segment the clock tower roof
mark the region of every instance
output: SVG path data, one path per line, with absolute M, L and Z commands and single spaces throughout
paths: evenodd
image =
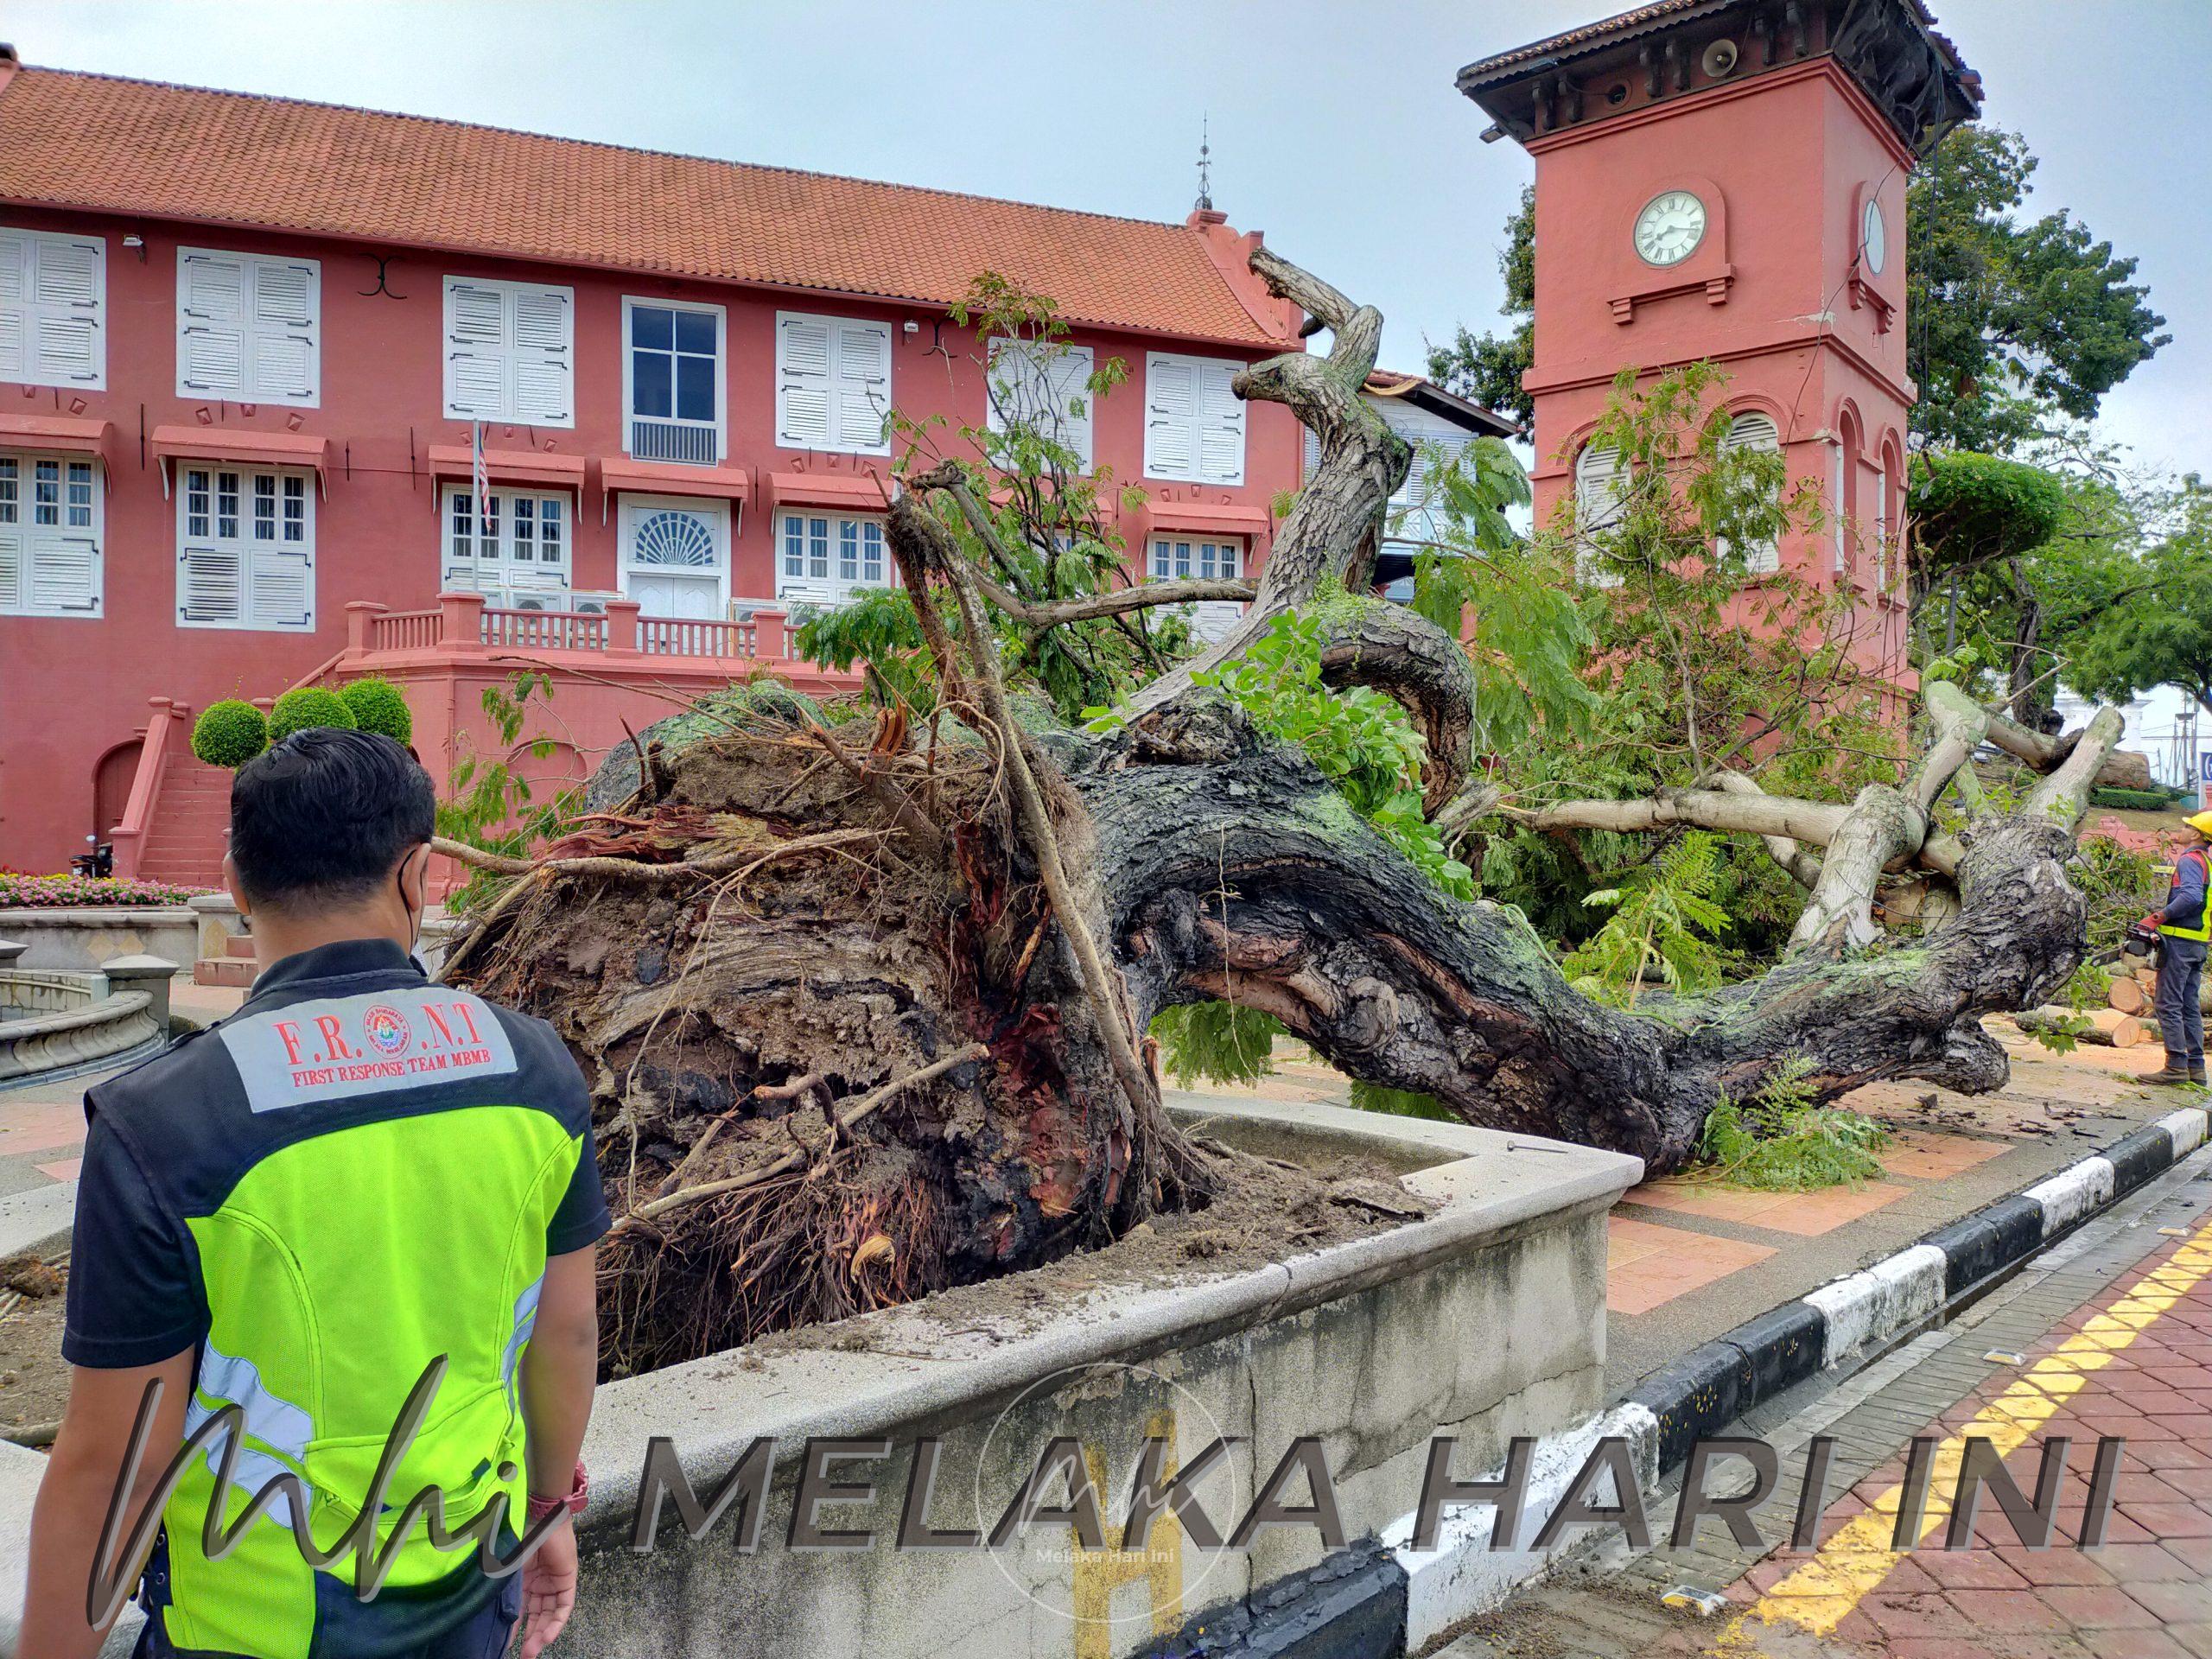
M 1586 127 L 1690 92 L 1747 79 L 1813 57 L 1830 56 L 1849 73 L 1907 147 L 1916 150 L 1943 126 L 1975 118 L 1981 99 L 1980 78 L 1965 66 L 1922 0 L 1655 0 L 1652 3 L 1469 64 L 1457 76 L 1458 88 L 1494 118 L 1491 137 L 1510 137 L 1525 144 L 1572 127 Z

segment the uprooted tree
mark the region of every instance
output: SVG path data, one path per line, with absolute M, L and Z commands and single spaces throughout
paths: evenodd
M 1874 1078 L 1918 1077 L 1971 1093 L 1999 1085 L 2007 1063 L 1979 1016 L 2040 1004 L 2082 960 L 2084 905 L 2065 874 L 2083 801 L 2120 732 L 2111 711 L 2063 740 L 2024 731 L 1943 683 L 1929 687 L 1921 753 L 1870 761 L 1853 799 L 1771 794 L 1749 775 L 1761 742 L 1742 708 L 1699 709 L 1719 615 L 1659 629 L 1648 677 L 1616 689 L 1650 698 L 1678 683 L 1685 782 L 1617 799 L 1514 789 L 1503 709 L 1545 694 L 1497 641 L 1503 615 L 1537 619 L 1530 654 L 1577 615 L 1542 572 L 1466 616 L 1468 573 L 1497 565 L 1494 493 L 1463 546 L 1426 555 L 1416 607 L 1370 593 L 1386 505 L 1411 455 L 1360 395 L 1379 345 L 1382 316 L 1263 249 L 1253 269 L 1332 335 L 1329 351 L 1279 355 L 1236 377 L 1241 397 L 1285 404 L 1319 440 L 1319 463 L 1287 511 L 1257 582 L 1201 576 L 1130 583 L 1093 480 L 1051 434 L 963 433 L 982 461 L 943 459 L 933 432 L 912 427 L 887 531 L 904 594 L 858 605 L 817 645 L 866 661 L 871 696 L 831 709 L 763 684 L 704 702 L 608 757 L 573 833 L 533 859 L 467 855 L 511 876 L 447 971 L 554 1021 L 594 1079 L 601 1164 L 620 1218 L 607 1251 L 626 1365 L 681 1357 L 778 1327 L 888 1303 L 1115 1237 L 1162 1208 L 1205 1203 L 1222 1162 L 1164 1113 L 1154 1019 L 1178 1005 L 1224 1003 L 1270 1016 L 1357 1079 L 1429 1096 L 1466 1121 L 1624 1149 L 1662 1170 L 1683 1161 L 1716 1099 L 1748 1096 L 1785 1066 L 1827 1098 Z M 1481 899 L 1459 851 L 1483 824 L 1535 836 L 1681 829 L 1741 836 L 1805 895 L 1778 966 L 1700 991 L 1663 983 L 1623 1007 L 1577 989 L 1520 909 Z M 1732 454 L 1708 423 L 1678 466 L 1625 411 L 1616 435 L 1630 461 L 1616 524 L 1574 532 L 1573 556 L 1609 565 L 1623 607 L 1686 566 L 1738 572 L 1788 513 L 1773 456 Z M 1051 310 L 999 288 L 979 293 L 983 332 L 1013 335 L 1039 369 L 1014 386 L 1057 388 Z M 1914 938 L 1881 941 L 1873 913 L 1885 871 L 1908 871 L 1948 896 L 1943 918 Z M 1249 598 L 1242 620 L 1195 655 L 1154 607 Z M 1969 760 L 1990 741 L 2037 774 L 2019 795 L 1985 794 Z M 1783 618 L 1779 662 L 1825 650 Z M 1115 709 L 1086 724 L 1067 717 L 1090 698 Z

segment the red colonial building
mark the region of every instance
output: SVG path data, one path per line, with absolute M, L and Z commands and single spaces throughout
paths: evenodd
M 226 781 L 188 756 L 188 721 L 210 702 L 376 671 L 404 685 L 433 772 L 483 734 L 480 690 L 528 662 L 559 670 L 539 734 L 556 741 L 548 779 L 578 778 L 607 747 L 681 696 L 767 665 L 804 681 L 816 671 L 788 661 L 787 610 L 892 579 L 881 532 L 890 461 L 884 411 L 986 423 L 985 353 L 948 311 L 988 270 L 1057 300 L 1083 362 L 1122 359 L 1129 379 L 1072 429 L 1077 446 L 1147 499 L 1120 512 L 1132 560 L 1179 574 L 1239 574 L 1266 557 L 1274 499 L 1300 481 L 1300 432 L 1287 410 L 1230 393 L 1237 368 L 1296 345 L 1297 312 L 1268 296 L 1246 267 L 1254 242 L 1209 210 L 1160 224 L 337 107 L 24 67 L 0 47 L 0 866 L 52 870 L 99 836 L 126 873 L 213 881 Z

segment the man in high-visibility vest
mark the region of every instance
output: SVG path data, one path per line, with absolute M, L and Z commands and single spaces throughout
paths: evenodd
M 557 1636 L 573 1604 L 577 1554 L 568 1518 L 582 1506 L 582 1446 L 596 1378 L 594 1245 L 607 1228 L 585 1080 L 550 1026 L 427 979 L 410 957 L 423 912 L 435 809 L 430 779 L 398 744 L 363 732 L 321 728 L 295 734 L 240 769 L 232 783 L 228 877 L 251 931 L 259 976 L 238 1012 L 89 1090 L 61 1351 L 73 1367 L 69 1400 L 34 1510 L 22 1655 L 84 1659 L 119 1604 L 120 1539 L 101 1540 L 111 1503 L 130 1529 L 152 1505 L 182 1441 L 198 1437 L 167 1498 L 137 1596 L 147 1614 L 139 1656 L 488 1659 L 505 1649 L 519 1618 L 525 1659 Z M 459 1553 L 436 1548 L 415 1497 L 437 1488 L 448 1539 L 474 1520 L 507 1563 L 535 1521 L 550 1529 L 517 1576 L 486 1573 L 474 1538 Z
M 2208 872 L 2208 849 L 2212 847 L 2212 810 L 2186 819 L 2194 842 L 2179 853 L 2164 912 L 2144 919 L 2157 925 L 2160 938 L 2156 1008 L 2165 1048 L 2164 1067 L 2146 1080 L 2156 1084 L 2207 1084 L 2207 1070 L 2201 997 L 2209 944 L 2212 939 L 2212 872 Z

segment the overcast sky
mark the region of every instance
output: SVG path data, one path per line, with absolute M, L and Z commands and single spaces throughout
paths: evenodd
M 1192 207 L 1201 115 L 1211 118 L 1216 202 L 1238 227 L 1264 229 L 1272 245 L 1386 312 L 1386 363 L 1418 368 L 1425 340 L 1497 321 L 1500 228 L 1531 168 L 1516 145 L 1478 143 L 1485 119 L 1452 88 L 1453 72 L 1470 60 L 1624 9 L 1629 0 L 964 0 L 957 7 L 842 0 L 763 4 L 747 0 L 10 0 L 3 25 L 26 61 L 414 111 L 559 134 L 1174 220 Z M 2212 346 L 2198 321 L 2212 314 L 2212 130 L 2203 82 L 2212 66 L 2212 4 L 2204 0 L 1934 0 L 1942 26 L 1988 84 L 1988 118 L 2022 130 L 2042 162 L 2036 205 L 2067 207 L 2141 264 L 2177 340 L 2107 401 L 2106 430 L 2154 465 L 2212 471 Z

